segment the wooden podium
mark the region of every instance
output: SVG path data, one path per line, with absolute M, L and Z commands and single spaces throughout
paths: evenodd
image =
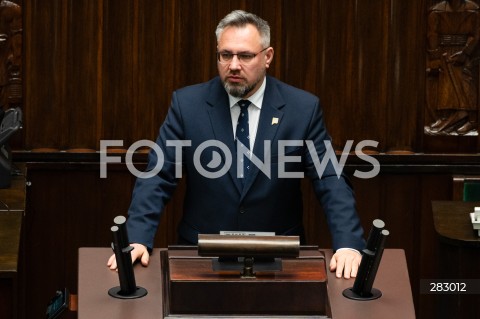
M 358 301 L 347 299 L 342 295 L 342 291 L 353 286 L 354 279 L 336 279 L 334 273 L 326 270 L 332 255 L 332 250 L 320 250 L 302 247 L 299 258 L 282 260 L 282 272 L 258 271 L 255 279 L 241 279 L 236 272 L 221 273 L 212 270 L 212 258 L 198 256 L 196 248 L 173 247 L 169 249 L 154 249 L 148 268 L 137 264 L 134 268 L 137 285 L 147 289 L 148 293 L 144 298 L 125 300 L 110 297 L 107 292 L 111 288 L 118 285 L 118 274 L 106 268 L 106 261 L 113 252 L 108 248 L 79 248 L 78 319 L 123 318 L 247 318 L 331 318 L 338 319 L 367 318 L 372 319 L 397 318 L 407 319 L 415 318 L 413 303 L 404 252 L 399 249 L 386 249 L 373 287 L 381 290 L 383 294 L 379 299 L 368 301 Z
M 21 256 L 20 252 L 21 246 L 23 216 L 25 212 L 25 185 L 24 168 L 21 164 L 20 169 L 22 175 L 13 177 L 11 186 L 8 188 L 0 189 L 0 318 L 16 318 L 20 316 L 18 309 L 19 300 L 19 296 L 18 292 L 21 287 L 22 281 L 19 275 L 19 260 Z
M 441 253 L 436 260 L 432 260 L 439 265 L 437 278 L 454 279 L 472 279 L 479 278 L 478 271 L 478 266 L 480 262 L 480 238 L 476 230 L 474 230 L 470 217 L 470 213 L 474 211 L 474 207 L 480 206 L 480 202 L 448 201 L 432 201 L 432 210 L 435 230 L 439 238 L 438 248 Z M 478 318 L 480 313 L 478 306 L 478 295 L 472 294 L 445 294 L 443 295 L 431 295 L 428 297 L 437 304 L 436 315 L 446 318 Z

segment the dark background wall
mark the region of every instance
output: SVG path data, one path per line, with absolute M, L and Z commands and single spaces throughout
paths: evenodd
M 23 146 L 27 151 L 46 147 L 61 150 L 76 148 L 99 149 L 99 139 L 124 139 L 127 145 L 141 138 L 154 139 L 169 104 L 171 93 L 176 88 L 207 80 L 216 75 L 214 28 L 221 18 L 233 9 L 240 8 L 259 14 L 272 25 L 272 44 L 276 53 L 270 73 L 288 83 L 319 95 L 322 99 L 329 129 L 338 147 L 342 149 L 346 140 L 374 139 L 380 142 L 379 151 L 406 150 L 416 152 L 424 152 L 423 129 L 424 97 L 425 93 L 426 11 L 430 1 L 360 1 L 295 0 L 233 1 L 193 0 L 174 1 L 92 0 L 29 0 L 24 3 L 25 29 L 25 90 L 26 126 Z
M 173 89 L 207 80 L 216 75 L 214 30 L 219 20 L 233 9 L 244 9 L 258 14 L 270 23 L 275 57 L 269 73 L 290 84 L 319 95 L 324 107 L 325 119 L 336 149 L 342 150 L 347 140 L 377 140 L 380 146 L 372 152 L 381 163 L 381 174 L 375 178 L 366 180 L 353 178 L 362 223 L 368 233 L 372 219 L 382 218 L 391 232 L 386 246 L 405 249 L 418 318 L 437 318 L 448 314 L 442 305 L 455 304 L 451 311 L 478 311 L 459 306 L 463 303 L 452 296 L 448 302 L 434 295 L 419 295 L 419 281 L 423 278 L 438 278 L 444 274 L 439 243 L 433 227 L 431 201 L 452 199 L 452 175 L 457 174 L 480 174 L 479 137 L 428 137 L 424 135 L 426 74 L 426 11 L 436 1 L 298 0 L 162 0 L 23 0 L 24 102 L 24 129 L 12 142 L 15 160 L 28 163 L 27 212 L 25 218 L 23 290 L 20 305 L 26 318 L 40 317 L 48 300 L 57 288 L 66 286 L 76 293 L 77 249 L 84 246 L 108 246 L 111 239 L 108 231 L 114 216 L 126 213 L 134 179 L 122 164 L 110 165 L 107 179 L 99 179 L 99 146 L 102 139 L 124 140 L 123 150 L 139 139 L 154 140 L 166 114 Z M 305 219 L 309 243 L 329 248 L 330 240 L 321 210 L 305 180 Z M 176 224 L 182 212 L 182 184 L 164 214 L 156 242 L 159 248 L 175 242 Z M 371 169 L 352 155 L 347 164 L 347 171 Z M 134 157 L 141 167 L 145 161 L 145 154 L 141 152 Z M 448 276 L 462 276 L 461 266 Z

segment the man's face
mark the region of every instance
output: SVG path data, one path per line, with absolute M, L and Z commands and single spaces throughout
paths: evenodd
M 220 77 L 228 93 L 236 97 L 247 98 L 257 91 L 261 85 L 267 69 L 269 66 L 273 57 L 273 48 L 269 47 L 265 51 L 261 52 L 264 49 L 261 44 L 261 38 L 257 28 L 250 24 L 243 27 L 229 27 L 225 28 L 219 39 L 217 47 L 218 52 L 226 52 L 235 54 L 242 53 L 258 54 L 248 63 L 244 63 L 235 55 L 231 61 L 227 63 L 217 62 Z

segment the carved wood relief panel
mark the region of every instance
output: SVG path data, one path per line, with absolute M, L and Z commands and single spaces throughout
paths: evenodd
M 428 114 L 427 119 L 432 121 L 425 126 L 425 133 L 429 135 L 478 135 L 478 128 L 479 58 L 480 23 L 479 6 L 470 0 L 448 0 L 439 3 L 431 7 L 428 12 L 427 51 L 428 56 L 427 69 L 428 82 L 427 89 L 427 108 Z

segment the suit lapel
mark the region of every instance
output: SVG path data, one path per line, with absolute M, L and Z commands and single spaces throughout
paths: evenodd
M 243 187 L 240 180 L 237 178 L 236 169 L 237 165 L 236 154 L 230 110 L 228 97 L 221 83 L 219 77 L 218 80 L 213 83 L 211 88 L 211 92 L 206 102 L 211 106 L 208 110 L 212 127 L 214 133 L 215 139 L 226 145 L 230 151 L 232 158 L 232 164 L 229 170 L 229 174 L 239 193 L 241 193 Z M 224 161 L 226 157 L 222 154 Z

